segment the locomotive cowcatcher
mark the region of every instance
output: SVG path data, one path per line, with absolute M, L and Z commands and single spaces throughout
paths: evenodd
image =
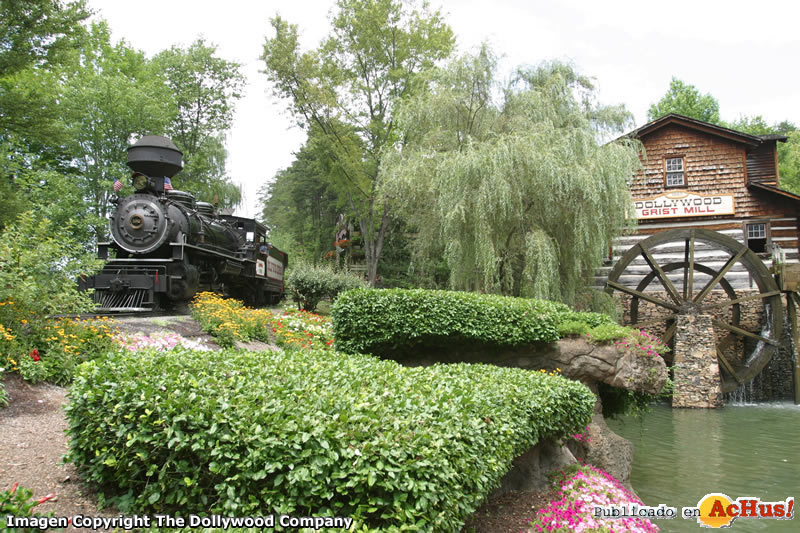
M 131 181 L 136 193 L 123 198 L 111 197 L 116 206 L 110 218 L 111 242 L 98 243 L 98 257 L 109 260 L 97 275 L 79 280 L 79 289 L 93 289 L 98 311 L 148 311 L 189 301 L 199 290 L 211 290 L 244 300 L 247 304 L 257 306 L 278 302 L 284 296 L 284 271 L 288 264 L 288 255 L 266 242 L 267 227 L 253 219 L 217 214 L 213 204 L 197 201 L 190 193 L 173 189 L 169 180 L 183 168 L 182 154 L 168 138 L 160 136 L 145 136 L 128 148 L 127 164 L 132 170 Z M 115 251 L 115 257 L 109 259 L 109 250 Z

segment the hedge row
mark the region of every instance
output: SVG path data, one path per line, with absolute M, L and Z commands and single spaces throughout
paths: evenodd
M 411 348 L 418 345 L 442 341 L 490 343 L 499 346 L 515 346 L 540 342 L 553 342 L 562 337 L 558 326 L 565 321 L 586 323 L 590 327 L 614 321 L 606 315 L 573 311 L 566 305 L 550 301 L 461 292 L 415 289 L 401 289 L 381 290 L 357 289 L 340 294 L 332 308 L 332 313 L 337 349 L 350 353 L 376 353 Z
M 67 409 L 71 447 L 69 456 L 88 481 L 98 485 L 101 501 L 115 502 L 123 512 L 248 516 L 274 513 L 301 516 L 352 516 L 358 531 L 456 531 L 498 483 L 515 457 L 546 436 L 564 436 L 578 432 L 590 419 L 595 398 L 585 386 L 557 376 L 483 365 L 454 365 L 412 369 L 368 356 L 340 354 L 327 350 L 251 353 L 239 351 L 197 352 L 179 351 L 111 355 L 108 360 L 84 364 L 73 384 Z

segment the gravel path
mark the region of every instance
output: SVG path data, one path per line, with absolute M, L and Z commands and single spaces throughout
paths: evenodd
M 72 516 L 78 514 L 89 516 L 112 516 L 116 514 L 114 509 L 106 509 L 99 513 L 92 493 L 81 483 L 73 464 L 62 464 L 61 458 L 67 451 L 67 440 L 64 432 L 68 425 L 62 407 L 67 402 L 65 388 L 47 384 L 30 385 L 15 374 L 6 376 L 4 381 L 9 398 L 9 407 L 0 410 L 0 488 L 7 491 L 17 482 L 20 486 L 33 490 L 33 498 L 38 499 L 53 492 L 56 497 L 38 506 L 35 511 L 42 514 L 53 512 L 55 516 Z

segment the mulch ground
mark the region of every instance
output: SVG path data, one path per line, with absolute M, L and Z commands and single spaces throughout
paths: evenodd
M 62 463 L 62 456 L 67 452 L 68 442 L 65 433 L 68 424 L 62 407 L 68 401 L 65 388 L 47 384 L 30 385 L 15 374 L 6 374 L 4 380 L 10 406 L 0 409 L 0 490 L 7 490 L 15 483 L 32 490 L 35 500 L 54 492 L 55 497 L 36 508 L 36 512 L 46 514 L 51 512 L 56 516 L 73 516 L 77 514 L 88 516 L 118 516 L 120 512 L 113 508 L 98 510 L 96 499 L 91 488 L 84 484 L 73 465 Z M 517 533 L 528 530 L 528 521 L 536 515 L 536 510 L 549 502 L 554 494 L 545 492 L 512 492 L 492 499 L 483 505 L 463 528 L 462 533 Z M 163 330 L 164 321 L 157 325 Z M 181 326 L 189 326 L 182 319 Z

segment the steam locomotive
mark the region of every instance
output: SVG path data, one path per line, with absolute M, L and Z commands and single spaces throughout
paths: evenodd
M 289 257 L 266 241 L 266 226 L 253 219 L 217 214 L 212 204 L 198 201 L 190 193 L 172 189 L 170 178 L 183 169 L 182 154 L 168 138 L 160 136 L 145 136 L 128 148 L 127 164 L 132 170 L 131 181 L 136 193 L 124 198 L 111 198 L 116 206 L 110 218 L 110 228 L 113 242 L 98 243 L 98 257 L 108 260 L 103 269 L 96 275 L 79 280 L 79 289 L 94 289 L 93 297 L 99 311 L 148 311 L 189 301 L 199 290 L 211 290 L 244 300 L 247 304 L 257 306 L 278 302 L 284 296 L 284 273 Z M 115 257 L 109 259 L 109 250 L 115 250 Z M 114 189 L 121 188 L 121 181 Z

